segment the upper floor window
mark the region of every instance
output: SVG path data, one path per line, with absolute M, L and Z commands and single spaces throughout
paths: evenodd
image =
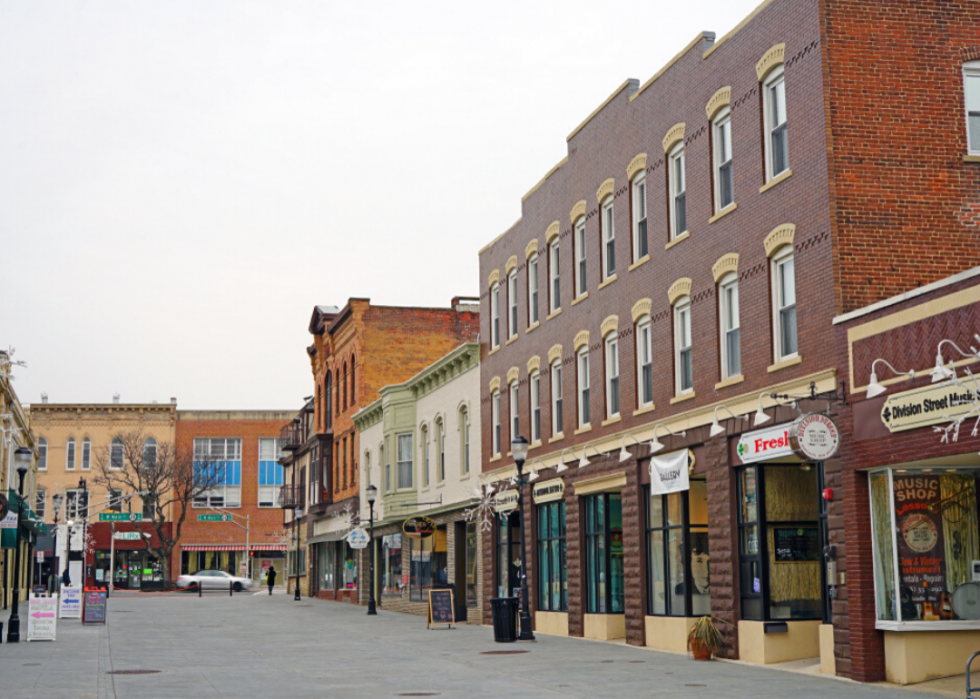
M 798 353 L 796 313 L 794 259 L 792 246 L 787 245 L 773 256 L 772 265 L 773 300 L 773 320 L 775 347 L 775 358 L 777 362 L 783 359 L 794 356 Z
M 351 355 L 350 374 L 350 405 L 353 406 L 356 400 L 355 396 L 356 392 L 355 369 L 355 356 Z
M 470 472 L 470 425 L 468 411 L 465 406 L 460 408 L 459 415 L 460 437 L 461 452 L 460 456 L 461 472 L 464 476 Z
M 517 276 L 516 271 L 512 271 L 508 277 L 508 303 L 509 307 L 508 318 L 508 339 L 517 336 L 518 309 L 517 302 Z
M 284 483 L 284 467 L 277 462 L 281 456 L 278 438 L 260 438 L 258 446 L 259 466 L 258 495 L 258 507 L 277 507 L 279 503 L 279 492 Z
M 35 504 L 35 513 L 38 517 L 44 519 L 46 508 L 46 489 L 38 487 L 36 491 Z
M 397 434 L 397 489 L 409 489 L 413 487 L 413 456 L 412 434 Z
M 325 385 L 323 398 L 323 402 L 321 405 L 321 410 L 325 413 L 324 420 L 324 427 L 328 431 L 332 429 L 332 414 L 331 407 L 332 385 L 332 373 L 328 371 L 325 378 Z
M 672 238 L 676 238 L 687 232 L 686 213 L 686 181 L 685 152 L 683 143 L 679 143 L 671 151 L 669 157 L 669 181 L 670 203 L 671 233 Z
M 513 440 L 520 434 L 519 421 L 519 398 L 518 383 L 516 380 L 509 383 L 509 401 L 510 423 L 510 439 Z
M 605 343 L 606 417 L 612 418 L 620 415 L 619 386 L 618 339 L 615 332 L 611 332 L 606 338 Z
M 210 486 L 207 490 L 195 497 L 193 503 L 195 507 L 209 506 L 214 507 L 241 507 L 241 479 L 242 463 L 241 438 L 196 438 L 193 443 L 194 463 L 195 473 L 201 482 Z
M 88 509 L 89 491 L 81 489 L 72 488 L 65 491 L 66 518 L 73 520 L 86 519 L 88 516 Z
M 590 398 L 589 349 L 586 345 L 577 353 L 578 383 L 578 416 L 579 428 L 585 427 L 590 424 Z
M 541 441 L 541 417 L 540 394 L 540 374 L 537 370 L 530 374 L 529 383 L 530 407 L 531 414 L 530 420 L 531 444 L 536 443 Z
M 784 75 L 782 66 L 778 66 L 769 73 L 763 86 L 764 102 L 764 109 L 767 180 L 772 179 L 788 169 L 788 143 Z
M 733 189 L 732 155 L 731 118 L 730 110 L 726 107 L 720 111 L 713 124 L 714 171 L 715 207 L 716 212 L 720 212 L 734 202 Z
M 676 301 L 674 308 L 675 364 L 676 370 L 675 381 L 675 393 L 679 395 L 693 390 L 692 334 L 691 329 L 691 314 L 690 297 L 684 296 Z
M 492 452 L 493 456 L 499 456 L 501 452 L 500 395 L 499 390 L 492 392 L 491 403 L 492 437 Z
M 441 418 L 436 421 L 436 439 L 437 461 L 437 481 L 440 482 L 444 481 L 446 476 L 445 451 L 445 443 L 446 435 L 443 421 Z
M 430 456 L 428 427 L 423 425 L 420 430 L 420 443 L 422 467 L 422 486 L 427 488 L 430 484 Z
M 560 270 L 559 241 L 557 237 L 549 244 L 549 313 L 553 313 L 561 309 L 560 282 Z
M 115 437 L 117 438 L 112 439 L 110 446 L 110 469 L 115 470 L 122 470 L 124 463 L 124 446 L 121 438 Z
M 348 367 L 346 362 L 344 362 L 343 367 L 343 401 L 342 405 L 344 410 L 346 410 L 349 404 L 348 401 L 348 379 L 349 381 Z
M 499 290 L 499 283 L 494 283 L 491 288 L 490 295 L 490 299 L 491 347 L 495 348 L 500 345 Z
M 574 233 L 575 277 L 575 297 L 578 298 L 587 292 L 587 247 L 585 223 L 585 218 L 581 217 L 575 222 Z
M 980 61 L 971 61 L 963 65 L 964 75 L 964 91 L 967 123 L 968 149 L 970 154 L 980 155 Z
M 562 390 L 562 367 L 560 359 L 556 359 L 551 366 L 550 375 L 552 410 L 552 432 L 553 438 L 563 434 Z
M 720 329 L 721 343 L 721 378 L 725 379 L 741 375 L 740 346 L 740 328 L 738 286 L 737 276 L 734 272 L 723 277 L 719 285 L 719 313 L 721 321 Z
M 538 258 L 537 253 L 533 253 L 528 260 L 528 325 L 531 326 L 539 323 L 538 298 Z
M 608 196 L 602 205 L 601 225 L 602 229 L 603 253 L 603 280 L 607 279 L 615 274 L 615 237 L 614 214 L 614 207 L 613 196 Z
M 652 383 L 652 334 L 650 316 L 644 315 L 639 318 L 636 327 L 636 339 L 637 347 L 636 351 L 637 363 L 637 399 L 638 407 L 646 407 L 653 403 Z
M 38 453 L 37 466 L 38 470 L 47 470 L 47 452 L 48 448 L 46 438 L 39 438 L 37 443 L 38 447 Z
M 157 442 L 153 437 L 145 439 L 143 447 L 143 465 L 147 467 L 152 468 L 156 466 L 157 458 Z
M 647 256 L 648 252 L 646 187 L 645 174 L 641 173 L 634 178 L 632 184 L 633 232 L 633 259 L 637 261 Z
M 390 457 L 390 450 L 385 449 L 384 442 L 379 447 L 379 451 L 380 463 L 383 464 L 384 474 L 384 480 L 385 492 L 391 492 L 392 488 L 392 483 Z
M 75 470 L 75 457 L 76 443 L 74 438 L 70 438 L 67 440 L 66 451 L 66 470 Z

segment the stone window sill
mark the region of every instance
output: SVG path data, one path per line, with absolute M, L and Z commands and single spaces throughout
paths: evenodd
M 576 298 L 572 301 L 572 306 L 574 306 L 581 302 L 585 300 L 589 297 L 589 292 L 586 292 Z
M 693 390 L 674 397 L 670 399 L 670 404 L 672 405 L 696 398 L 695 397 L 695 393 Z
M 737 209 L 737 203 L 732 203 L 716 214 L 709 219 L 708 223 L 711 224 L 726 216 Z
M 650 260 L 650 255 L 648 254 L 633 263 L 628 267 L 628 271 L 632 271 L 638 268 Z
M 781 360 L 781 361 L 767 367 L 767 371 L 771 373 L 800 364 L 802 361 L 802 355 L 797 355 Z
M 671 241 L 665 245 L 665 251 L 670 249 L 681 242 L 689 238 L 689 231 L 687 231 L 682 234 Z
M 609 277 L 598 286 L 599 291 L 600 290 L 610 285 L 617 280 L 618 276 L 614 274 Z
M 790 177 L 793 173 L 791 169 L 787 169 L 787 170 L 779 174 L 764 185 L 759 190 L 760 195 L 779 184 Z

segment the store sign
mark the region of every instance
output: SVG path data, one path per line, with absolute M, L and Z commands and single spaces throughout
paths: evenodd
M 837 452 L 840 442 L 840 434 L 836 425 L 827 415 L 817 414 L 809 414 L 801 417 L 794 422 L 790 433 L 790 442 L 798 457 L 807 460 L 820 461 L 831 458 Z
M 973 391 L 951 382 L 945 382 L 907 391 L 888 396 L 882 408 L 881 419 L 890 432 L 903 431 L 948 422 L 970 412 L 975 406 L 976 397 Z
M 505 490 L 495 494 L 494 499 L 494 509 L 499 514 L 505 514 L 517 509 L 518 503 L 518 490 Z
M 345 538 L 352 549 L 363 549 L 367 547 L 370 540 L 368 533 L 363 528 L 357 527 L 350 531 Z
M 62 585 L 60 589 L 59 618 L 81 618 L 82 596 L 82 590 L 80 586 L 66 586 Z
M 140 532 L 115 532 L 112 537 L 116 540 L 125 540 L 129 541 L 134 540 L 140 540 Z
M 564 495 L 564 481 L 560 477 L 535 484 L 533 488 L 533 499 L 536 504 L 542 504 L 562 500 Z
M 663 455 L 653 456 L 650 461 L 651 495 L 660 495 L 685 491 L 689 490 L 689 473 L 690 467 L 693 463 L 693 454 L 688 448 Z
M 404 521 L 402 529 L 403 533 L 411 538 L 416 539 L 426 538 L 433 535 L 436 529 L 436 524 L 432 519 L 422 516 L 417 516 Z
M 941 486 L 939 477 L 920 474 L 904 476 L 894 475 L 893 482 L 899 565 L 901 580 L 903 618 L 934 620 L 944 618 L 944 610 L 947 606 L 946 589 L 945 545 Z
M 784 423 L 784 424 L 742 434 L 737 447 L 737 453 L 743 464 L 747 464 L 780 457 L 790 456 L 794 454 L 790 441 L 790 431 L 793 425 Z
M 56 640 L 56 606 L 58 601 L 56 597 L 31 597 L 29 600 L 27 641 L 46 640 Z

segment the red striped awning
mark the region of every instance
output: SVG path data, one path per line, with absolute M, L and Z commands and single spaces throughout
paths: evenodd
M 190 544 L 188 545 L 182 545 L 181 550 L 191 552 L 198 552 L 203 551 L 207 552 L 228 551 L 245 551 L 245 544 Z M 250 544 L 248 548 L 252 551 L 287 551 L 287 546 L 283 544 Z

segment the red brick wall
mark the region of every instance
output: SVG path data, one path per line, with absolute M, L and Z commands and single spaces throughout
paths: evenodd
M 873 3 L 866 0 L 823 0 L 829 113 L 832 136 L 832 167 L 836 182 L 836 228 L 840 274 L 839 307 L 844 313 L 980 264 L 980 163 L 962 162 L 967 152 L 962 63 L 980 56 L 980 10 L 975 2 L 946 2 L 903 0 Z

